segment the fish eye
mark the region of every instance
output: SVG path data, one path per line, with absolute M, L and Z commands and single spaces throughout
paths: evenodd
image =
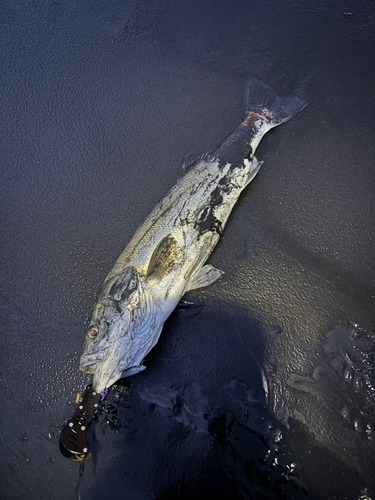
M 94 327 L 93 327 L 88 330 L 87 335 L 90 339 L 93 339 L 97 337 L 98 333 L 99 333 L 98 328 Z

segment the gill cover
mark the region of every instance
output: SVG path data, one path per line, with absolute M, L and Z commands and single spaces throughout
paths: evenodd
M 117 274 L 106 279 L 99 294 L 98 299 L 94 307 L 84 344 L 84 350 L 80 360 L 80 370 L 89 373 L 93 373 L 97 370 L 98 366 L 104 362 L 107 356 L 110 345 L 115 339 L 111 339 L 111 333 L 116 323 L 130 314 L 130 311 L 134 311 L 134 315 L 139 310 L 140 298 L 141 278 L 134 266 L 126 268 L 122 273 Z

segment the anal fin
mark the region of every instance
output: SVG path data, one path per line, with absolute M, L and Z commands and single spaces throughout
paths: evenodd
M 187 290 L 192 290 L 204 287 L 209 285 L 213 283 L 225 273 L 217 269 L 210 265 L 205 265 L 195 274 L 193 276 L 191 280 L 188 285 Z

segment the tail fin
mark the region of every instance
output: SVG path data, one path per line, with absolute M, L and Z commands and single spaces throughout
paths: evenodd
M 262 114 L 267 112 L 267 116 L 270 120 L 269 126 L 274 127 L 289 120 L 298 114 L 307 106 L 307 102 L 296 97 L 287 98 L 285 97 L 278 97 L 270 86 L 258 78 L 250 78 L 247 85 L 245 104 L 245 109 L 246 115 L 252 111 L 258 111 L 262 110 Z

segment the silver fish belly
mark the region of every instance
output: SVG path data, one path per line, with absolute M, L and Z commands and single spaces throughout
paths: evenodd
M 255 150 L 265 132 L 293 117 L 304 109 L 306 103 L 296 97 L 288 98 L 279 98 L 268 85 L 256 78 L 248 81 L 245 105 L 245 119 L 217 149 L 203 157 L 191 166 L 140 226 L 106 278 L 94 307 L 80 362 L 80 370 L 94 374 L 93 384 L 95 391 L 100 392 L 121 378 L 144 370 L 143 359 L 159 339 L 163 324 L 186 292 L 209 285 L 219 278 L 222 272 L 205 263 L 219 239 L 231 212 L 242 191 L 256 175 L 261 165 L 254 156 Z

